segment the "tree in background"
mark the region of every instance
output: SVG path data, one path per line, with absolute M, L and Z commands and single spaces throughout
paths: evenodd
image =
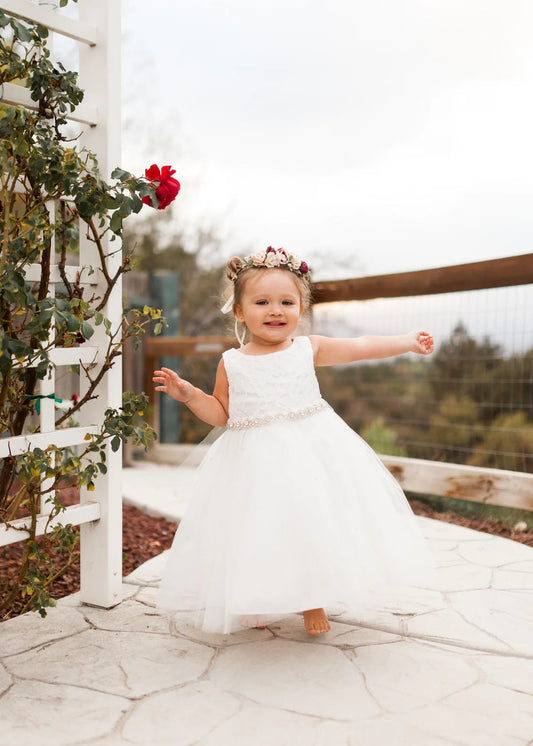
M 472 449 L 482 439 L 482 428 L 479 423 L 479 406 L 468 395 L 450 393 L 440 402 L 438 411 L 430 417 L 429 439 L 434 449 L 433 459 L 465 464 Z
M 384 419 L 382 417 L 378 417 L 361 431 L 361 436 L 377 453 L 382 454 L 400 456 L 407 456 L 406 450 L 398 444 L 398 436 L 396 432 L 390 428 L 386 426 Z
M 464 324 L 458 323 L 450 337 L 440 347 L 431 364 L 430 385 L 438 404 L 438 412 L 431 417 L 430 439 L 434 445 L 434 458 L 453 462 L 523 471 L 533 471 L 533 460 L 531 456 L 531 435 L 533 424 L 533 350 L 506 356 L 502 348 L 486 337 L 480 342 L 470 337 Z
M 145 273 L 167 271 L 177 274 L 179 284 L 178 335 L 183 336 L 201 336 L 206 335 L 233 336 L 233 330 L 228 327 L 228 318 L 221 312 L 223 271 L 220 261 L 220 239 L 215 228 L 206 229 L 200 228 L 194 233 L 185 235 L 180 226 L 165 215 L 159 216 L 154 214 L 126 226 L 124 230 L 124 250 L 131 252 L 134 258 L 135 273 Z M 212 390 L 215 381 L 218 356 L 184 356 L 177 362 L 178 374 L 205 390 Z M 179 405 L 180 443 L 198 443 L 208 434 L 210 427 L 194 416 L 187 407 Z M 143 368 L 145 359 L 140 348 L 139 367 Z M 145 381 L 142 374 L 139 381 Z
M 434 398 L 441 403 L 450 395 L 461 398 L 465 396 L 481 405 L 477 417 L 483 422 L 490 422 L 498 412 L 487 406 L 491 393 L 490 389 L 497 377 L 496 373 L 502 362 L 503 352 L 501 346 L 492 342 L 485 336 L 481 342 L 470 336 L 464 324 L 460 321 L 451 333 L 450 337 L 441 344 L 431 361 L 431 373 L 430 380 Z M 498 405 L 493 400 L 490 405 Z
M 208 230 L 200 229 L 191 237 L 186 237 L 178 225 L 172 223 L 172 218 L 169 214 L 161 216 L 155 214 L 124 227 L 124 249 L 134 257 L 134 270 L 147 272 L 166 271 L 176 272 L 179 279 L 179 303 L 180 335 L 191 336 L 226 333 L 226 324 L 220 309 L 222 267 L 216 258 L 219 254 L 220 241 L 214 228 Z
M 533 472 L 533 424 L 529 421 L 524 411 L 518 411 L 510 413 L 498 415 L 489 428 L 484 429 L 481 441 L 468 460 L 468 464 L 476 466 L 485 466 L 516 471 Z

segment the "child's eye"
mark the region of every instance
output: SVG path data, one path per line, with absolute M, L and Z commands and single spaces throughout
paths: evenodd
M 289 300 L 285 300 L 284 302 L 283 300 L 283 305 L 294 305 L 294 302 Z
M 266 305 L 267 303 L 267 301 L 265 300 L 259 300 L 255 302 L 257 303 L 255 304 L 260 305 Z

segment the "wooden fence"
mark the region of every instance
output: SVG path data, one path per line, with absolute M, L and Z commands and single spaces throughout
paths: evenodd
M 317 282 L 312 286 L 313 305 L 332 302 L 427 295 L 529 284 L 533 282 L 533 253 L 499 259 L 410 272 L 343 280 Z M 489 468 L 468 466 L 403 457 L 379 455 L 383 462 L 406 491 L 448 496 L 482 503 L 533 510 L 533 474 Z M 153 405 L 157 400 L 152 381 L 152 371 L 157 368 L 159 358 L 168 355 L 219 355 L 225 350 L 237 344 L 233 337 L 199 337 L 195 338 L 175 337 L 146 338 L 146 389 Z

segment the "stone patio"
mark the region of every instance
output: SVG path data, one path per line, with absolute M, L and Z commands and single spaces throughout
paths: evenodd
M 524 746 L 533 744 L 533 549 L 508 540 L 425 518 L 418 518 L 438 562 L 438 586 L 414 593 L 409 613 L 383 609 L 360 618 L 331 616 L 331 631 L 314 639 L 305 633 L 301 615 L 293 614 L 263 630 L 247 630 L 228 636 L 203 634 L 192 626 L 190 613 L 180 612 L 171 625 L 155 612 L 155 598 L 166 554 L 149 561 L 124 580 L 124 603 L 108 611 L 81 605 L 76 595 L 61 600 L 44 620 L 32 613 L 0 624 L 0 746 L 123 746 L 129 744 L 148 746 L 394 746 Z M 124 491 L 129 500 L 172 517 L 172 499 L 160 487 L 167 474 L 162 467 L 146 466 L 126 471 Z M 177 499 L 175 518 L 185 505 Z

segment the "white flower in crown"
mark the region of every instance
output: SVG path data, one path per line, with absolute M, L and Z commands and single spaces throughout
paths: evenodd
M 277 251 L 267 251 L 267 254 L 264 263 L 265 266 L 271 268 L 275 267 L 279 267 L 281 263 L 279 255 Z
M 283 248 L 279 248 L 277 251 L 278 256 L 280 265 L 284 265 L 289 263 L 289 257 Z
M 301 261 L 299 257 L 296 255 L 291 254 L 289 257 L 289 266 L 294 270 L 299 270 L 301 265 Z

